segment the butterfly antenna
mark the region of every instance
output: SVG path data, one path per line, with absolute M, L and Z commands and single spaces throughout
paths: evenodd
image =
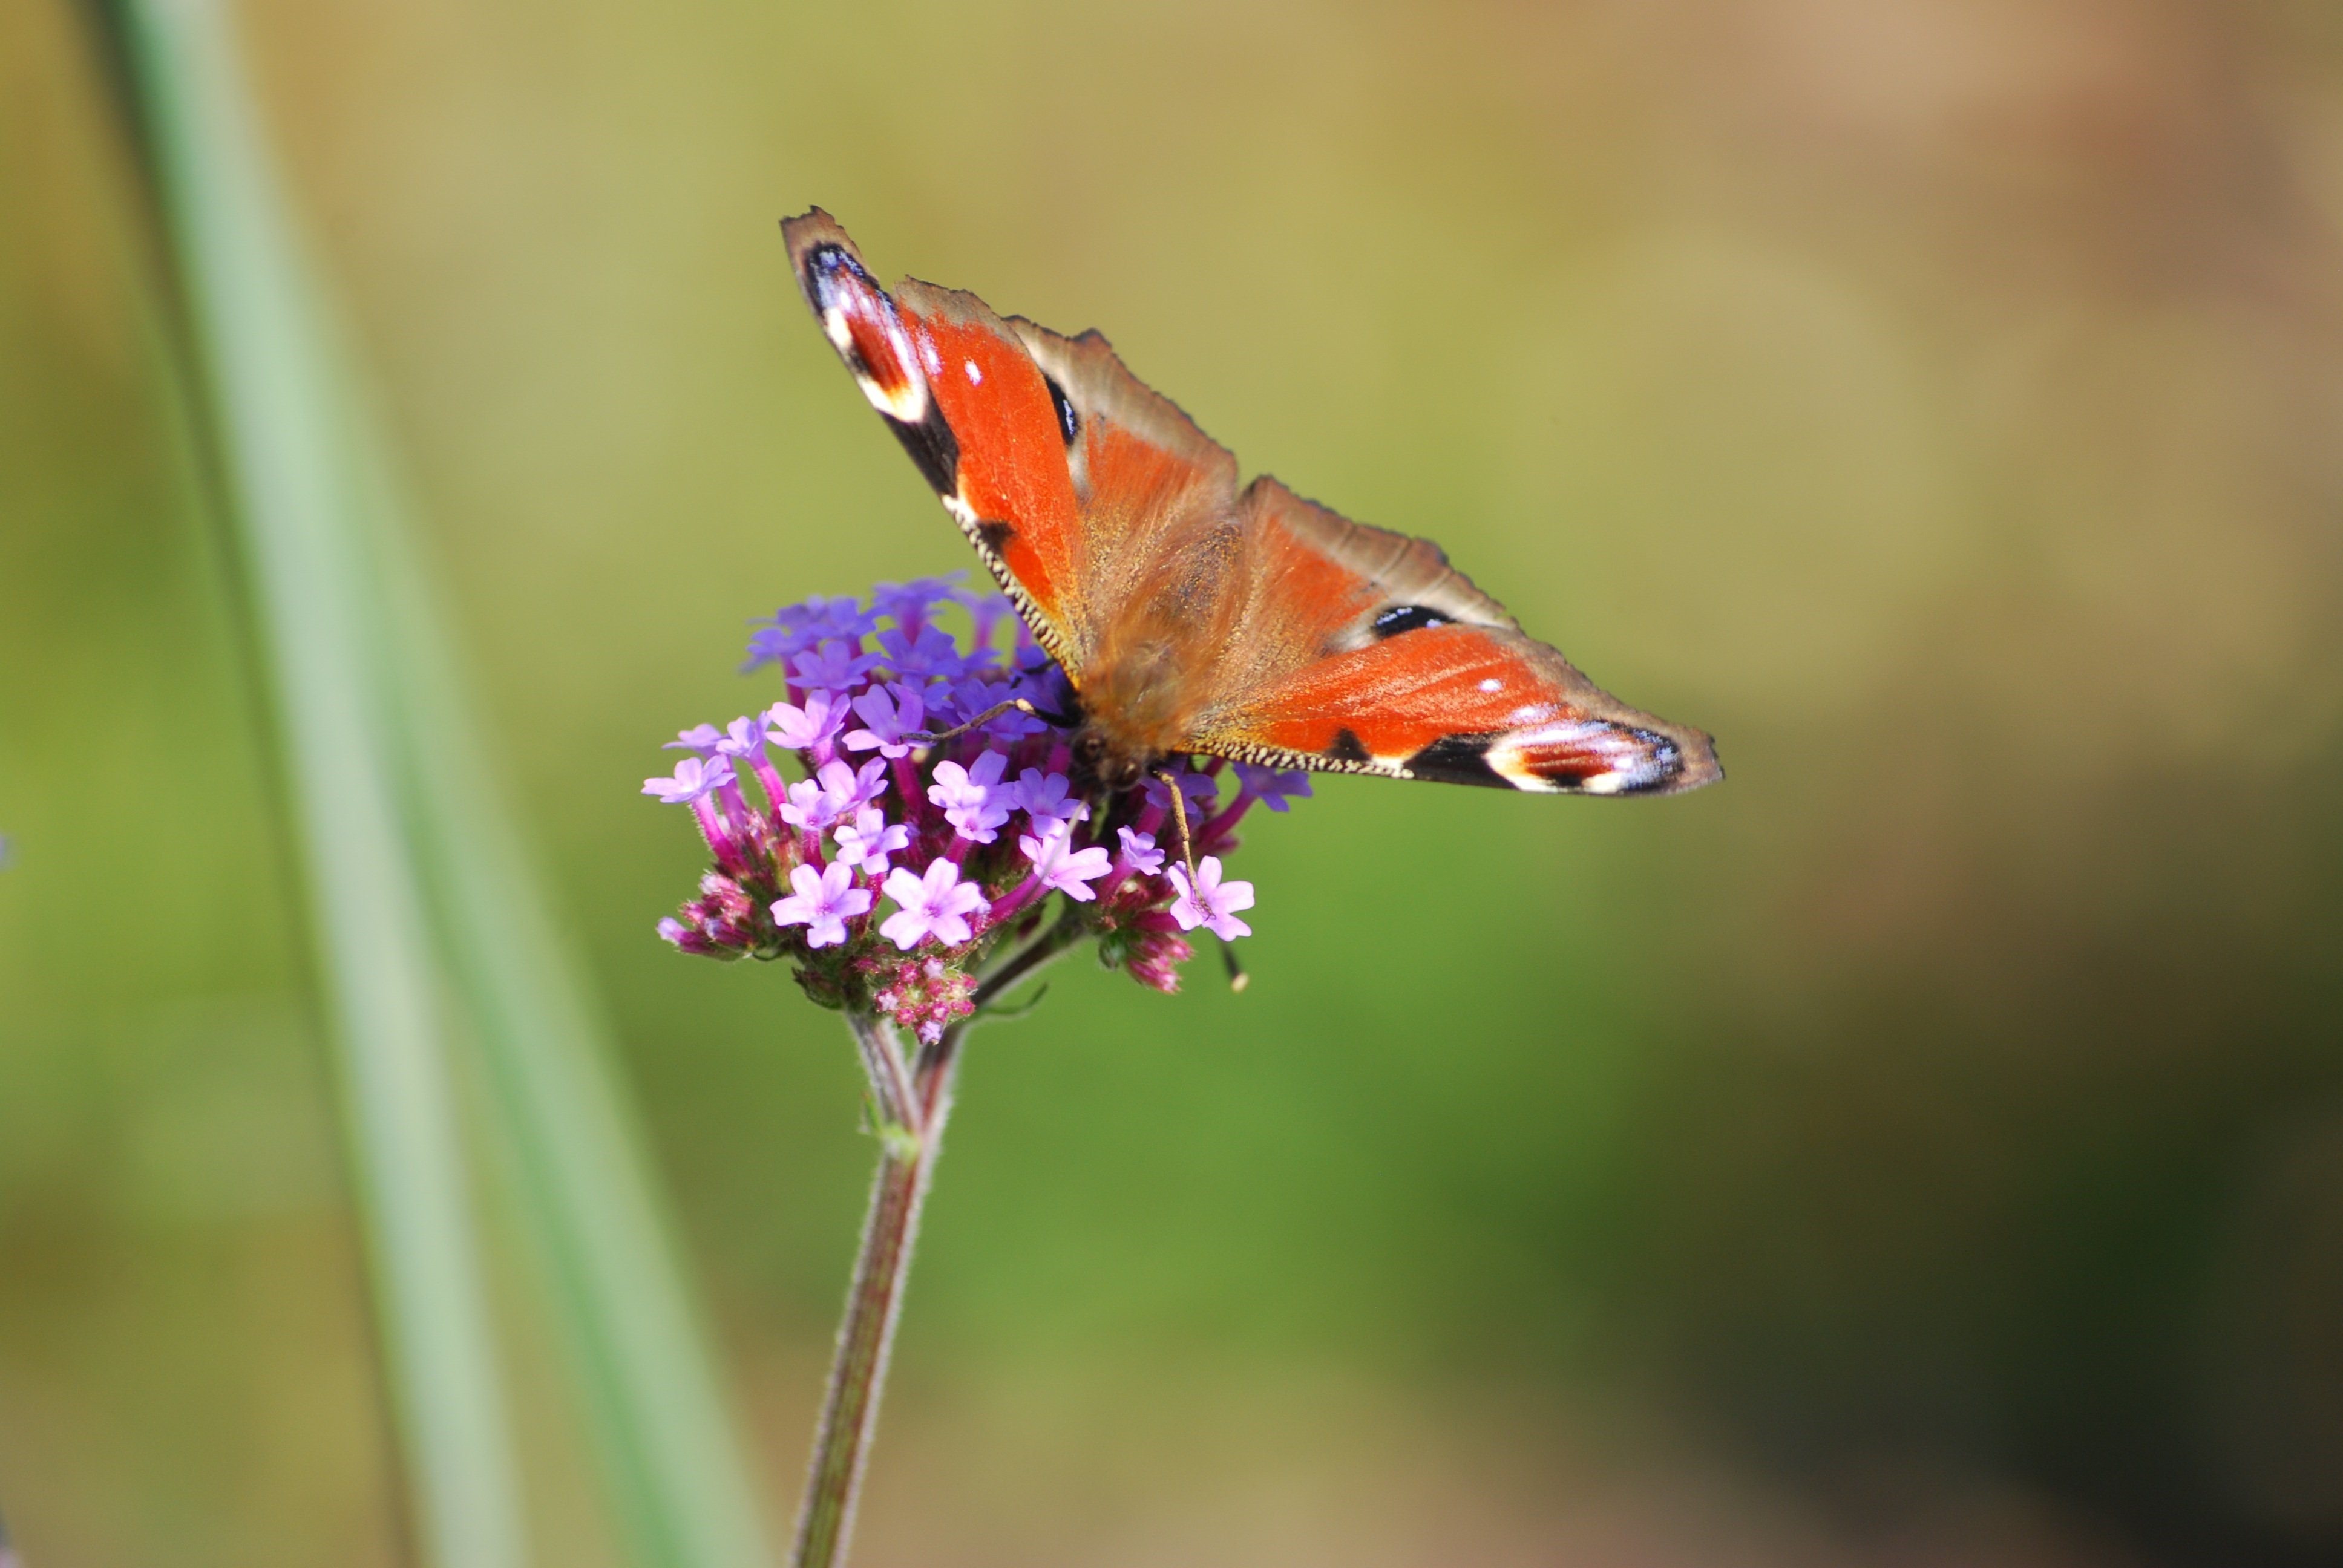
M 1247 990 L 1251 978 L 1243 968 L 1232 945 L 1224 940 L 1220 943 L 1220 950 L 1232 992 L 1241 993 Z
M 928 746 L 953 738 L 986 724 L 1005 712 L 1013 709 L 1021 711 L 1030 717 L 1039 717 L 1038 710 L 1031 701 L 1022 698 L 1012 698 L 996 704 L 980 714 L 952 728 L 940 732 L 915 731 L 907 733 L 902 739 L 920 746 Z

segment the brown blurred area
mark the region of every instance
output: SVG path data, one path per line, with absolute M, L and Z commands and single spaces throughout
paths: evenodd
M 739 710 L 742 623 L 783 600 L 965 565 L 965 549 L 837 369 L 789 286 L 774 220 L 819 201 L 871 256 L 1071 331 L 1092 325 L 1247 462 L 1365 520 L 1423 533 L 1611 689 L 1718 735 L 1727 782 L 1679 802 L 1577 803 L 1342 780 L 1248 835 L 1260 905 L 1252 991 L 1154 1000 L 1111 975 L 1068 973 L 1031 1022 L 982 1035 L 928 1229 L 861 1529 L 861 1563 L 2216 1565 L 2343 1563 L 2343 7 L 2305 0 L 1649 0 L 1539 5 L 811 6 L 249 0 L 238 9 L 277 144 L 407 467 L 530 836 L 603 982 L 777 1505 L 793 1495 L 864 1175 L 850 1056 L 784 977 L 679 961 L 648 934 L 695 871 L 689 838 L 633 792 L 664 734 Z M 76 12 L 35 0 L 0 9 L 0 826 L 17 848 L 0 880 L 0 1500 L 28 1566 L 403 1561 L 351 1216 L 226 571 L 194 512 L 136 193 Z M 608 1562 L 546 1352 L 518 1390 L 548 1558 Z

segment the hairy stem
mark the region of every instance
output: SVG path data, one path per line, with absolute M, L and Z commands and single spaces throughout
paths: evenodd
M 920 1215 L 949 1110 L 956 1052 L 945 1053 L 935 1070 L 912 1082 L 891 1023 L 867 1013 L 850 1010 L 848 1018 L 871 1082 L 874 1111 L 882 1150 L 814 1447 L 791 1563 L 794 1568 L 831 1568 L 843 1562 L 876 1418 Z
M 867 1073 L 881 1153 L 816 1438 L 791 1568 L 833 1568 L 843 1563 L 877 1414 L 919 1220 L 950 1108 L 961 1040 L 972 1018 L 952 1025 L 908 1064 L 893 1024 L 870 1013 L 850 1009 L 847 1018 Z M 995 966 L 980 981 L 975 999 L 980 1009 L 1064 952 L 1084 934 L 1081 919 L 1071 910 L 1056 925 Z

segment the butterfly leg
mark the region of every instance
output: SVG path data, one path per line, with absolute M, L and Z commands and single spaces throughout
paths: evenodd
M 1040 717 L 1038 710 L 1031 701 L 1022 698 L 1012 698 L 996 704 L 976 717 L 941 732 L 911 732 L 905 735 L 904 739 L 921 746 L 930 745 L 953 738 L 988 723 L 1004 712 L 1014 709 L 1032 717 Z
M 1170 793 L 1172 810 L 1179 827 L 1182 857 L 1187 871 L 1190 889 L 1198 887 L 1196 868 L 1192 851 L 1192 839 L 1185 805 L 1184 793 L 1177 778 L 1169 769 L 1157 769 L 1152 777 L 1165 784 Z

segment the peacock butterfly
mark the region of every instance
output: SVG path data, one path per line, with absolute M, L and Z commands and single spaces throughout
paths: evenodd
M 1722 777 L 1710 736 L 1626 707 L 1519 625 L 1426 540 L 1349 520 L 1262 475 L 1240 487 L 1236 458 L 1131 373 L 1095 329 L 1069 339 L 1020 317 L 1001 318 L 973 295 L 906 279 L 890 293 L 878 286 L 848 234 L 819 207 L 781 226 L 799 283 L 830 341 L 1067 679 L 1079 708 L 1077 753 L 1102 780 L 1125 784 L 1165 757 L 1200 753 L 1271 766 L 1592 795 L 1671 794 Z

